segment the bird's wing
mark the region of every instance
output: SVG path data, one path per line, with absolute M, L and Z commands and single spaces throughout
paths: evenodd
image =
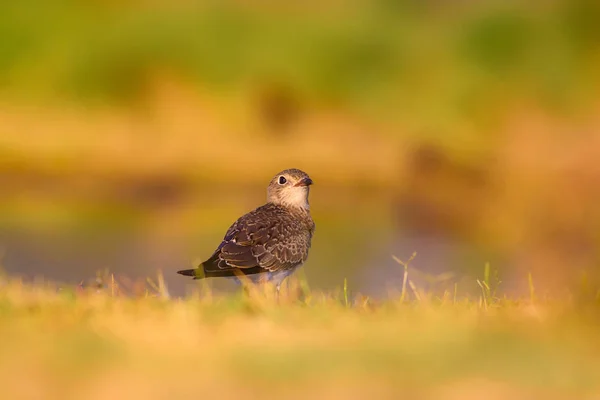
M 301 227 L 295 224 L 291 216 L 279 208 L 264 206 L 243 216 L 230 227 L 220 245 L 211 257 L 203 264 L 206 271 L 211 272 L 224 271 L 237 268 L 245 270 L 255 269 L 258 273 L 261 269 L 272 271 L 289 269 L 303 262 L 306 256 L 303 250 L 307 244 Z

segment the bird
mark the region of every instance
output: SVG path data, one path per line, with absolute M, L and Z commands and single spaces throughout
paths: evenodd
M 315 224 L 311 215 L 308 197 L 312 180 L 307 173 L 295 168 L 282 170 L 272 178 L 267 188 L 267 203 L 242 216 L 230 226 L 221 242 L 211 256 L 196 268 L 177 271 L 176 273 L 196 279 L 227 277 L 232 277 L 239 281 L 236 276 L 245 275 L 253 284 L 268 282 L 274 284 L 278 295 L 283 281 L 307 260 L 312 238 L 315 231 Z

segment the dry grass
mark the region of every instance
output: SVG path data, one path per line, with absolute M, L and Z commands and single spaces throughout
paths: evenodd
M 380 398 L 475 399 L 480 398 L 547 399 L 596 398 L 600 395 L 600 348 L 597 338 L 600 330 L 597 298 L 585 300 L 499 299 L 484 292 L 480 299 L 422 293 L 419 301 L 410 293 L 378 302 L 347 291 L 330 294 L 310 292 L 307 287 L 284 293 L 278 305 L 269 293 L 251 290 L 249 295 L 218 296 L 199 286 L 198 292 L 183 299 L 170 299 L 163 283 L 152 283 L 141 296 L 126 295 L 111 282 L 105 289 L 58 288 L 47 283 L 26 284 L 6 278 L 0 281 L 0 379 L 4 399 L 75 399 L 142 398 L 146 399 L 249 398 L 364 398 L 371 395 Z

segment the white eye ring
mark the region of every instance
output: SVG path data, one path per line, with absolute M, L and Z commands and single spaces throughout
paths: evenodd
M 280 176 L 278 179 L 278 183 L 281 185 L 283 185 L 287 183 L 287 179 L 283 176 Z

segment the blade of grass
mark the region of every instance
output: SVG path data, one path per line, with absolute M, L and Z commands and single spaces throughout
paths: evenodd
M 485 310 L 489 309 L 488 308 L 488 293 L 489 289 L 486 286 L 485 282 L 483 282 L 478 279 L 476 281 L 477 283 L 480 287 L 482 291 L 482 295 L 480 298 L 480 308 L 482 304 Z
M 458 288 L 458 283 L 455 283 L 454 286 L 453 304 L 454 305 L 456 305 L 457 296 Z
M 111 273 L 111 296 L 114 297 L 115 297 L 115 282 L 114 273 Z
M 348 291 L 347 278 L 344 278 L 343 295 L 344 293 L 344 302 L 346 309 L 348 306 Z
M 418 302 L 421 302 L 422 298 L 415 284 L 410 280 L 408 282 L 410 287 L 412 290 Z
M 532 274 L 530 271 L 528 274 L 528 280 L 530 296 L 530 300 L 532 304 L 535 302 L 535 288 L 533 282 Z
M 159 270 L 157 274 L 157 278 L 159 289 L 159 295 L 164 299 L 169 299 L 170 297 L 166 283 L 164 279 L 164 275 L 163 275 L 162 271 Z
M 402 287 L 400 299 L 400 304 L 403 304 L 405 300 L 406 296 L 406 287 L 408 280 L 408 271 L 409 263 L 416 257 L 417 253 L 413 251 L 413 253 L 409 259 L 405 262 L 394 256 L 391 257 L 398 263 L 404 267 L 404 270 Z

